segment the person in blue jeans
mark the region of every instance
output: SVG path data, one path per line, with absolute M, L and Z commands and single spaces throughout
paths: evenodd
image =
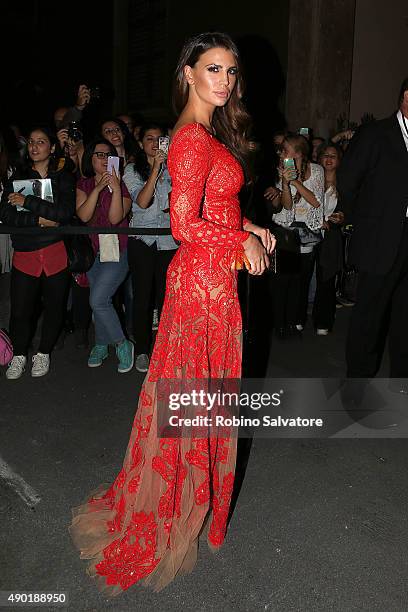
M 128 274 L 127 251 L 127 236 L 123 234 L 90 234 L 96 256 L 94 264 L 87 274 L 90 287 L 90 304 L 93 311 L 95 328 L 95 344 L 90 353 L 88 360 L 88 367 L 99 367 L 108 356 L 109 345 L 115 345 L 118 360 L 118 373 L 130 372 L 134 363 L 134 346 L 125 336 L 117 313 L 112 303 L 112 297 Z M 99 138 L 90 143 L 84 151 L 82 162 L 83 178 L 79 179 L 77 186 L 76 208 L 78 217 L 84 222 L 94 227 L 129 227 L 128 216 L 132 202 L 125 185 L 113 169 L 112 174 L 107 171 L 108 155 L 117 156 L 114 147 L 106 140 Z

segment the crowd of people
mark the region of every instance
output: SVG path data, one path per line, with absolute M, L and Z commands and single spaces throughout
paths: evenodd
M 41 336 L 38 349 L 32 357 L 31 374 L 38 378 L 49 371 L 51 351 L 63 347 L 66 334 L 73 331 L 77 348 L 88 348 L 93 324 L 95 340 L 88 357 L 88 367 L 100 366 L 109 353 L 109 346 L 114 347 L 118 358 L 118 373 L 129 372 L 135 364 L 139 372 L 147 372 L 153 330 L 157 329 L 158 319 L 163 303 L 167 268 L 178 246 L 171 235 L 149 236 L 97 233 L 90 234 L 95 259 L 92 267 L 84 273 L 71 273 L 63 236 L 51 232 L 18 234 L 18 228 L 43 227 L 51 228 L 75 223 L 104 228 L 170 228 L 169 199 L 171 184 L 166 165 L 166 153 L 158 144 L 159 138 L 168 136 L 169 128 L 156 122 L 147 122 L 139 115 L 122 114 L 102 120 L 92 139 L 85 139 L 82 123 L 92 92 L 86 85 L 80 85 L 75 107 L 59 107 L 55 112 L 53 126 L 37 125 L 23 137 L 16 126 L 4 126 L 1 132 L 1 195 L 0 222 L 16 230 L 10 234 L 0 234 L 1 273 L 11 272 L 9 332 L 14 349 L 14 356 L 7 369 L 6 378 L 16 380 L 23 374 L 37 321 L 42 313 Z M 41 193 L 33 190 L 33 184 L 50 179 L 51 197 L 46 201 Z M 30 181 L 31 187 L 17 191 L 15 181 Z M 108 169 L 108 158 L 116 159 L 118 164 L 114 170 Z
M 157 327 L 163 305 L 167 268 L 179 245 L 171 235 L 90 234 L 96 261 L 86 273 L 74 274 L 69 273 L 64 239 L 50 230 L 44 233 L 0 235 L 1 272 L 11 272 L 10 306 L 11 312 L 9 331 L 14 348 L 14 356 L 6 372 L 7 379 L 18 379 L 24 372 L 36 322 L 42 312 L 43 318 L 40 342 L 32 358 L 31 375 L 39 377 L 49 372 L 51 351 L 63 347 L 66 334 L 73 331 L 77 348 L 88 348 L 93 324 L 95 340 L 88 357 L 88 367 L 99 367 L 107 357 L 110 345 L 116 349 L 119 373 L 129 372 L 135 366 L 139 372 L 147 372 L 153 332 Z M 171 135 L 171 128 L 131 113 L 103 119 L 92 139 L 84 139 L 83 120 L 92 96 L 91 90 L 83 83 L 79 88 L 75 106 L 56 108 L 52 126 L 37 125 L 24 137 L 16 126 L 5 126 L 1 133 L 1 223 L 13 228 L 38 226 L 50 228 L 75 222 L 96 227 L 170 228 L 169 197 L 172 187 L 166 164 L 166 151 L 158 145 L 160 138 Z M 269 276 L 274 330 L 280 340 L 299 336 L 305 326 L 311 299 L 313 303 L 312 319 L 317 335 L 326 335 L 333 329 L 336 307 L 354 304 L 340 293 L 344 257 L 343 214 L 337 211 L 336 173 L 353 132 L 347 129 L 326 141 L 303 127 L 296 132 L 276 131 L 274 139 L 276 155 L 265 175 L 273 177 L 273 184 L 257 191 L 258 185 L 266 185 L 262 170 L 252 177 L 250 190 L 257 194 L 253 216 L 262 218 L 277 237 L 276 274 Z M 33 193 L 15 193 L 14 181 L 50 179 L 52 186 L 52 203 Z M 109 157 L 119 158 L 119 171 L 108 169 Z M 251 142 L 255 157 L 260 154 L 258 142 Z M 293 167 L 285 166 L 289 158 Z
M 159 139 L 171 136 L 172 126 L 145 119 L 138 113 L 125 113 L 102 119 L 93 134 L 84 128 L 94 92 L 83 84 L 79 87 L 75 106 L 57 108 L 49 125 L 37 125 L 24 135 L 17 125 L 3 125 L 0 130 L 0 222 L 14 229 L 11 234 L 0 233 L 0 273 L 11 273 L 9 330 L 15 353 L 6 373 L 7 379 L 19 379 L 25 369 L 37 320 L 42 312 L 43 322 L 38 349 L 32 357 L 32 376 L 42 376 L 49 371 L 51 351 L 63 347 L 66 334 L 73 331 L 77 348 L 88 348 L 91 337 L 96 336 L 88 358 L 89 367 L 100 366 L 114 346 L 118 359 L 118 373 L 130 372 L 134 364 L 140 373 L 148 370 L 153 334 L 157 328 L 164 298 L 167 269 L 179 244 L 170 234 L 169 199 L 172 187 L 166 161 L 166 152 L 159 147 Z M 300 337 L 309 315 L 317 336 L 326 336 L 334 329 L 336 309 L 355 304 L 358 275 L 348 256 L 353 227 L 339 205 L 338 174 L 342 172 L 344 151 L 356 140 L 353 129 L 346 129 L 325 139 L 304 126 L 292 132 L 285 130 L 275 131 L 273 155 L 255 140 L 249 142 L 252 176 L 242 190 L 241 209 L 255 222 L 271 228 L 277 240 L 273 274 L 268 275 L 267 285 L 275 335 L 281 341 Z M 91 269 L 81 274 L 68 272 L 64 240 L 52 228 L 73 223 L 100 227 L 168 229 L 168 235 L 90 234 L 95 260 Z M 18 234 L 18 227 L 47 227 L 47 232 Z M 22 193 L 14 187 L 17 181 L 31 181 L 31 191 Z M 51 196 L 41 195 L 41 181 L 48 179 L 52 187 Z M 119 161 L 117 174 L 107 169 L 109 156 Z M 351 169 L 343 173 L 346 186 L 352 173 Z M 400 95 L 400 104 L 404 104 L 404 94 Z M 365 133 L 365 124 L 357 132 Z
M 313 137 L 307 129 L 308 134 L 279 132 L 275 138 L 278 179 L 276 183 L 265 190 L 264 197 L 272 204 L 268 214 L 272 217 L 273 230 L 278 240 L 276 273 L 272 278 L 272 296 L 275 333 L 279 339 L 300 336 L 306 323 L 310 301 L 312 305 L 312 319 L 317 335 L 324 336 L 333 330 L 336 306 L 353 305 L 352 301 L 341 295 L 341 275 L 345 262 L 345 240 L 341 231 L 345 220 L 343 212 L 337 210 L 338 195 L 336 184 L 336 176 L 344 151 L 353 134 L 348 130 L 334 136 L 329 140 Z M 314 276 L 314 295 L 311 295 L 311 282 Z M 336 143 L 343 139 L 343 148 Z

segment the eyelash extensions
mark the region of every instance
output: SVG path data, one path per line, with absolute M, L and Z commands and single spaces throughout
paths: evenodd
M 228 73 L 234 76 L 238 74 L 238 72 L 237 68 L 229 68 L 228 71 Z M 213 65 L 214 66 L 209 66 L 208 69 L 211 72 L 218 72 L 220 67 L 219 66 Z

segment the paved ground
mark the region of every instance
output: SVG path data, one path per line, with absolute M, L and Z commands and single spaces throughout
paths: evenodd
M 408 504 L 407 442 L 399 439 L 254 440 L 251 449 L 244 441 L 240 447 L 240 476 L 243 481 L 224 548 L 214 557 L 204 545 L 200 550 L 198 563 L 192 575 L 179 578 L 158 595 L 136 587 L 111 602 L 104 599 L 84 572 L 84 564 L 73 549 L 67 533 L 71 507 L 77 505 L 91 489 L 102 482 L 110 482 L 119 470 L 128 439 L 142 377 L 136 372 L 119 376 L 112 357 L 99 369 L 86 368 L 86 352 L 75 350 L 70 336 L 63 351 L 54 353 L 50 375 L 36 380 L 27 375 L 18 381 L 6 381 L 3 371 L 0 375 L 0 457 L 38 493 L 41 499 L 33 511 L 0 479 L 0 590 L 68 592 L 72 612 L 111 610 L 214 612 L 219 611 L 396 612 L 408 610 L 407 508 Z M 341 376 L 343 372 L 343 344 L 349 309 L 339 310 L 335 333 L 319 339 L 307 328 L 302 342 L 276 343 L 267 333 L 245 353 L 245 369 L 250 375 L 287 376 Z M 0 281 L 0 322 L 7 314 L 5 278 Z

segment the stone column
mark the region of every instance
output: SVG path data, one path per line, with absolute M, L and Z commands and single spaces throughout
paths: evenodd
M 351 89 L 355 10 L 356 0 L 290 0 L 290 11 L 288 53 L 288 67 L 286 97 L 286 113 L 289 129 L 296 130 L 302 127 L 312 127 L 315 135 L 327 137 L 336 129 L 338 117 L 342 115 L 348 120 L 349 116 Z

